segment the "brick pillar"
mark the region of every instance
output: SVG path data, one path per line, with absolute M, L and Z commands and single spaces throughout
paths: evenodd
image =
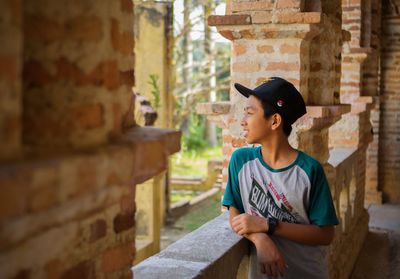
M 339 101 L 337 80 L 340 73 L 340 54 L 341 34 L 341 29 L 332 5 L 328 5 L 326 13 L 316 12 L 302 12 L 304 4 L 300 1 L 232 1 L 230 8 L 232 14 L 224 16 L 214 16 L 209 18 L 209 24 L 217 26 L 219 33 L 232 41 L 231 71 L 232 83 L 238 82 L 248 86 L 254 87 L 270 76 L 281 76 L 292 82 L 300 91 L 309 106 L 307 115 L 295 125 L 290 141 L 293 145 L 311 154 L 323 163 L 327 162 L 329 156 L 328 143 L 328 127 L 338 120 L 341 114 L 347 110 L 346 106 L 338 106 Z M 231 154 L 235 148 L 245 145 L 245 140 L 240 136 L 241 130 L 240 121 L 243 115 L 244 99 L 232 88 L 228 113 L 219 117 L 222 124 L 224 144 L 223 151 L 225 158 L 224 167 L 228 162 Z M 222 172 L 226 181 L 226 166 Z M 316 50 L 325 48 L 326 52 L 318 51 Z
M 29 0 L 24 2 L 24 94 L 23 98 L 24 114 L 24 123 L 23 142 L 32 145 L 67 148 L 71 147 L 94 146 L 105 143 L 110 138 L 121 133 L 121 114 L 128 110 L 128 101 L 133 83 L 133 29 L 132 4 L 130 0 L 96 2 L 88 1 L 80 1 L 72 5 L 69 1 L 58 1 L 44 0 L 38 5 L 37 1 Z
M 0 2 L 0 8 L 2 11 L 2 18 L 0 22 L 0 36 L 2 41 L 0 49 L 0 111 L 2 112 L 0 115 L 0 160 L 13 158 L 20 153 L 22 128 L 21 121 L 22 112 L 21 105 L 21 79 L 20 74 L 22 67 L 22 21 L 22 4 L 20 0 L 9 0 Z
M 371 26 L 372 14 L 378 12 L 376 2 L 366 1 L 362 4 L 357 2 L 347 2 L 343 4 L 343 28 L 347 30 L 351 33 L 351 40 L 343 46 L 342 61 L 342 69 L 341 90 L 340 94 L 341 102 L 352 105 L 352 109 L 351 113 L 345 115 L 331 130 L 332 135 L 331 140 L 331 146 L 352 147 L 357 147 L 363 155 L 363 160 L 361 165 L 365 165 L 366 169 L 363 171 L 365 192 L 365 207 L 372 203 L 381 203 L 381 193 L 377 191 L 377 142 L 378 138 L 376 130 L 379 130 L 379 99 L 377 96 L 378 81 L 376 77 L 378 68 L 378 60 L 376 40 L 373 36 L 372 28 L 377 28 Z M 367 161 L 367 157 L 364 154 L 367 148 L 370 149 L 368 158 L 372 159 Z M 376 131 L 373 139 L 372 129 Z M 374 108 L 374 112 L 371 116 L 371 108 Z M 375 128 L 370 125 L 374 123 Z M 375 142 L 371 143 L 374 138 Z
M 400 131 L 399 126 L 400 104 L 400 82 L 399 75 L 400 53 L 400 23 L 398 19 L 400 7 L 400 0 L 382 1 L 382 25 L 381 38 L 382 42 L 381 61 L 381 74 L 380 78 L 381 86 L 381 120 L 379 150 L 379 158 L 380 162 L 379 169 L 379 186 L 383 193 L 383 198 L 384 202 L 395 203 L 400 203 L 400 189 L 399 185 L 400 177 Z
M 279 76 L 289 79 L 299 90 L 307 103 L 307 114 L 295 123 L 289 141 L 293 146 L 306 152 L 320 161 L 326 170 L 337 211 L 342 224 L 336 228 L 337 234 L 331 249 L 329 266 L 331 278 L 348 278 L 357 255 L 362 246 L 367 229 L 368 216 L 363 207 L 365 175 L 365 148 L 359 152 L 358 147 L 329 150 L 330 144 L 335 138 L 332 134 L 330 127 L 353 108 L 348 104 L 341 104 L 340 90 L 342 41 L 350 39 L 349 32 L 342 30 L 340 1 L 286 1 L 232 1 L 227 9 L 227 16 L 211 16 L 208 23 L 216 26 L 220 34 L 232 41 L 231 71 L 232 83 L 238 82 L 253 88 L 269 76 Z M 223 128 L 223 178 L 225 183 L 227 178 L 227 168 L 230 156 L 234 149 L 246 145 L 240 134 L 242 130 L 240 125 L 245 99 L 232 88 L 229 104 L 203 104 L 198 107 L 202 112 L 217 120 Z M 363 128 L 368 127 L 366 117 L 361 117 L 355 132 L 363 137 L 367 134 Z M 361 98 L 361 103 L 354 108 L 362 111 L 367 100 Z M 368 142 L 363 138 L 359 141 Z M 345 251 L 351 246 L 350 252 Z

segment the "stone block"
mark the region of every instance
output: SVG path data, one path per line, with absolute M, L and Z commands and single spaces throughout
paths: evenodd
M 109 273 L 123 268 L 127 268 L 131 266 L 133 259 L 134 247 L 128 244 L 117 246 L 109 249 L 104 252 L 101 257 L 101 270 L 105 273 Z

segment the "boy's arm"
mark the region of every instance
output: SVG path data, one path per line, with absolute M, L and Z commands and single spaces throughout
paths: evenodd
M 256 247 L 258 260 L 261 271 L 269 276 L 275 276 L 275 277 L 279 275 L 283 276 L 284 272 L 287 267 L 285 260 L 273 241 L 272 241 L 268 235 L 262 232 L 254 232 L 256 233 L 240 234 L 244 237 L 253 242 Z M 237 234 L 237 232 L 234 226 L 234 219 L 241 215 L 237 209 L 232 206 L 229 207 L 230 219 L 230 223 L 233 229 Z
M 313 225 L 288 223 L 280 221 L 277 226 L 274 232 L 274 235 L 280 236 L 299 243 L 309 245 L 328 245 L 332 242 L 334 235 L 334 225 L 321 226 Z M 236 214 L 230 214 L 232 228 L 239 234 L 242 235 L 256 233 L 266 233 L 268 230 L 268 222 L 263 218 L 246 214 L 240 214 L 236 210 Z
M 333 225 L 321 226 L 313 225 L 288 223 L 284 222 L 279 222 L 275 230 L 274 235 L 280 236 L 299 243 L 309 245 L 328 245 L 333 241 L 334 235 L 335 230 Z

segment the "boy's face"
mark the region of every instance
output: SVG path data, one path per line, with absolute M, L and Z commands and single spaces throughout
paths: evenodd
M 247 100 L 245 108 L 245 113 L 241 123 L 244 131 L 243 136 L 245 137 L 248 144 L 261 143 L 271 135 L 272 127 L 272 116 L 267 119 L 264 118 L 264 111 L 261 103 L 255 96 L 250 96 Z

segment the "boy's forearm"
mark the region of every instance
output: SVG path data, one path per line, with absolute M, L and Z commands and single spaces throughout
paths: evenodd
M 264 237 L 267 236 L 263 233 L 249 233 L 251 234 L 246 234 L 242 236 L 246 238 L 249 240 L 255 244 L 256 244 L 256 242 L 260 240 Z M 240 215 L 240 212 L 235 208 L 231 206 L 229 209 L 230 219 L 230 223 L 232 226 L 232 219 L 237 216 Z
M 321 227 L 314 225 L 296 224 L 292 223 L 280 222 L 279 223 L 275 230 L 274 235 L 280 236 L 299 243 L 309 245 L 328 245 L 332 242 L 334 235 L 334 226 L 332 225 Z

